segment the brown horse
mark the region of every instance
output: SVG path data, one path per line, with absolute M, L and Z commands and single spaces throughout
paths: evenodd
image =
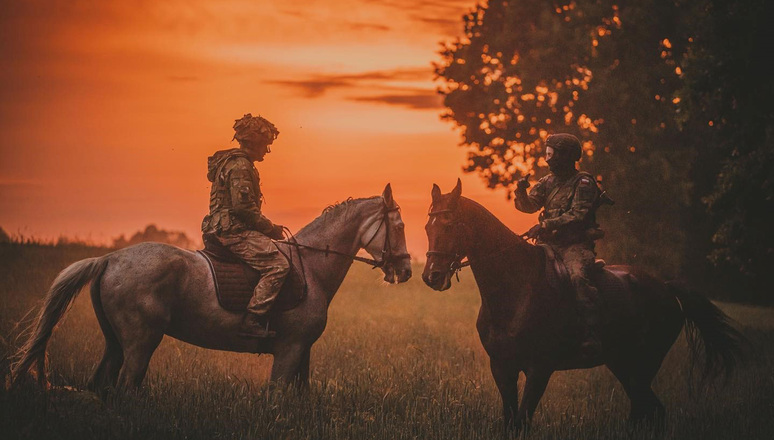
M 662 281 L 632 266 L 607 266 L 591 276 L 599 291 L 600 327 L 598 332 L 604 349 L 597 359 L 583 360 L 579 353 L 581 329 L 572 291 L 553 287 L 547 279 L 546 258 L 542 248 L 530 244 L 514 233 L 481 205 L 462 196 L 460 180 L 450 194 L 442 194 L 437 184 L 432 188 L 432 203 L 426 228 L 430 246 L 422 280 L 436 291 L 451 287 L 451 276 L 469 262 L 480 292 L 481 305 L 476 326 L 482 343 L 490 358 L 491 371 L 501 394 L 506 427 L 519 429 L 530 420 L 553 372 L 559 370 L 590 368 L 605 364 L 622 384 L 631 402 L 630 418 L 634 420 L 663 420 L 664 408 L 651 388 L 651 383 L 685 322 L 693 363 L 703 346 L 706 378 L 723 371 L 728 375 L 742 355 L 741 345 L 745 338 L 728 324 L 728 318 L 706 298 L 671 283 Z M 518 400 L 519 372 L 525 372 L 526 381 L 520 406 Z

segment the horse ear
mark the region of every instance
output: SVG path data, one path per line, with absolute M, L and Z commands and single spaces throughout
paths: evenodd
M 431 192 L 432 200 L 434 201 L 441 196 L 441 192 L 440 187 L 436 184 L 434 182 Z
M 458 200 L 461 195 L 462 189 L 461 185 L 461 181 L 458 177 L 456 187 L 451 191 L 452 200 L 456 201 L 457 200 Z
M 394 205 L 394 201 L 392 192 L 391 185 L 389 182 L 385 187 L 384 192 L 383 190 L 382 196 L 384 200 L 386 205 L 390 207 Z

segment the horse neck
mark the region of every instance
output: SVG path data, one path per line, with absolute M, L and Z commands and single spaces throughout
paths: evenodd
M 539 260 L 535 253 L 535 249 L 518 236 L 482 206 L 463 197 L 463 220 L 468 227 L 467 248 L 466 252 L 479 288 L 483 306 L 492 312 L 492 316 L 512 316 L 516 308 L 529 306 L 525 298 L 532 289 L 533 281 L 538 271 Z
M 381 207 L 376 198 L 355 200 L 343 203 L 351 205 L 334 207 L 330 212 L 324 214 L 300 231 L 296 236 L 298 243 L 319 249 L 328 249 L 354 256 L 360 249 L 362 235 L 372 223 L 371 219 L 378 213 Z M 301 249 L 301 253 L 307 281 L 320 287 L 326 296 L 329 305 L 333 297 L 340 286 L 353 262 L 352 258 L 345 256 L 314 251 Z

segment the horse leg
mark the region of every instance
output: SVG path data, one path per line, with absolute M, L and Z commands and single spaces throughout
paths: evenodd
M 298 369 L 294 378 L 294 382 L 298 385 L 300 389 L 305 390 L 305 391 L 309 389 L 310 367 L 310 359 L 311 347 L 305 349 L 302 355 Z
M 110 390 L 116 387 L 118 376 L 124 360 L 123 351 L 120 345 L 117 341 L 111 342 L 106 339 L 106 347 L 102 358 L 99 364 L 88 383 L 87 388 L 98 395 L 100 399 L 105 400 Z
M 526 379 L 520 406 L 516 421 L 517 425 L 526 427 L 530 421 L 545 390 L 553 371 L 549 369 L 531 369 L 525 372 Z
M 305 356 L 308 358 L 310 348 L 298 343 L 290 344 L 279 344 L 275 350 L 271 376 L 271 381 L 278 384 L 290 384 L 301 385 L 293 382 L 300 378 L 300 371 L 302 368 L 302 362 Z M 308 362 L 306 375 L 308 383 Z
M 117 387 L 118 391 L 135 390 L 139 388 L 146 374 L 149 362 L 153 353 L 163 338 L 163 332 L 150 330 L 146 328 L 143 334 L 134 335 L 135 339 L 124 342 L 124 362 L 119 373 Z
M 631 402 L 631 407 L 629 419 L 633 422 L 654 422 L 658 425 L 665 420 L 665 410 L 662 404 L 651 388 L 651 383 L 654 378 L 658 368 L 648 368 L 647 363 L 644 362 L 638 366 L 629 365 L 627 366 L 618 366 L 608 365 L 608 367 L 622 384 Z
M 502 399 L 504 424 L 506 431 L 519 427 L 514 424 L 514 418 L 518 410 L 518 388 L 519 370 L 513 366 L 512 361 L 490 358 L 490 368 Z
M 92 283 L 91 292 L 91 297 L 96 317 L 103 333 L 105 340 L 105 348 L 103 357 L 88 383 L 87 388 L 98 395 L 100 399 L 105 400 L 109 391 L 116 386 L 118 375 L 123 363 L 123 350 L 118 340 L 117 336 L 108 320 L 102 307 L 99 281 Z

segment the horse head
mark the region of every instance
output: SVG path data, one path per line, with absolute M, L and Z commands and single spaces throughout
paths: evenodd
M 391 187 L 388 182 L 382 194 L 383 208 L 375 217 L 373 221 L 361 236 L 361 247 L 367 251 L 374 259 L 381 262 L 380 268 L 384 274 L 384 280 L 389 283 L 401 283 L 407 281 L 412 275 L 410 256 L 407 251 L 405 235 L 405 226 L 401 217 L 400 208 L 394 200 Z
M 425 283 L 435 290 L 443 291 L 450 287 L 452 274 L 459 270 L 462 258 L 466 256 L 467 251 L 465 225 L 460 215 L 461 182 L 459 178 L 455 187 L 449 194 L 442 194 L 438 185 L 434 184 L 431 192 L 432 200 L 429 212 L 429 218 L 425 228 L 428 238 L 428 245 L 427 259 L 422 277 Z

